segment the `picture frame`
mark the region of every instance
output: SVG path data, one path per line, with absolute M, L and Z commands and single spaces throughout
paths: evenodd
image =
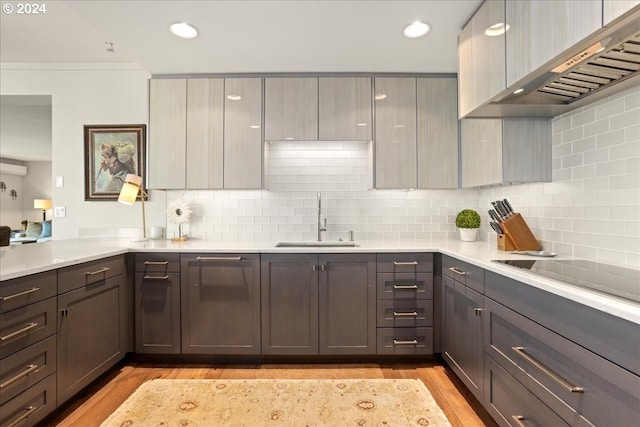
M 131 125 L 84 125 L 85 177 L 85 201 L 117 201 L 125 176 L 130 173 L 145 178 L 145 164 L 146 124 L 135 124 Z M 138 200 L 143 196 L 139 195 Z

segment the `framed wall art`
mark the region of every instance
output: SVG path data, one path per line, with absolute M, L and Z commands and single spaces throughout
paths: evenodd
M 144 162 L 145 158 L 146 128 L 145 123 L 135 125 L 84 125 L 85 164 L 85 200 L 97 201 L 106 200 L 117 200 L 125 178 L 127 174 L 134 174 L 144 178 L 145 174 Z

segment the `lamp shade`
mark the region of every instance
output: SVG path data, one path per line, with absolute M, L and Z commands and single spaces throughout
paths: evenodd
M 34 209 L 40 209 L 44 210 L 49 209 L 52 207 L 52 200 L 48 199 L 34 199 Z
M 125 178 L 125 182 L 122 187 L 119 195 L 118 202 L 128 205 L 133 205 L 135 202 L 140 191 L 142 182 L 142 178 L 139 176 L 131 174 L 127 174 Z

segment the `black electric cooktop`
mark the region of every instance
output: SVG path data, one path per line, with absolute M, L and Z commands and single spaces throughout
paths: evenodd
M 640 302 L 640 270 L 629 269 L 585 260 L 492 260 L 495 262 L 528 270 L 539 275 L 570 284 L 575 286 L 610 295 L 636 302 Z

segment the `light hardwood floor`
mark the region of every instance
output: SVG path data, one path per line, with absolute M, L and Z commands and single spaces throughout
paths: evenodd
M 43 425 L 52 426 L 86 427 L 97 426 L 121 404 L 145 381 L 157 378 L 238 379 L 348 379 L 371 378 L 417 378 L 423 381 L 451 423 L 453 427 L 489 426 L 494 427 L 495 423 L 449 368 L 438 362 L 416 363 L 395 363 L 383 364 L 373 363 L 351 364 L 258 364 L 234 365 L 167 364 L 130 362 L 115 370 L 91 386 L 71 403 L 48 419 L 43 420 Z

